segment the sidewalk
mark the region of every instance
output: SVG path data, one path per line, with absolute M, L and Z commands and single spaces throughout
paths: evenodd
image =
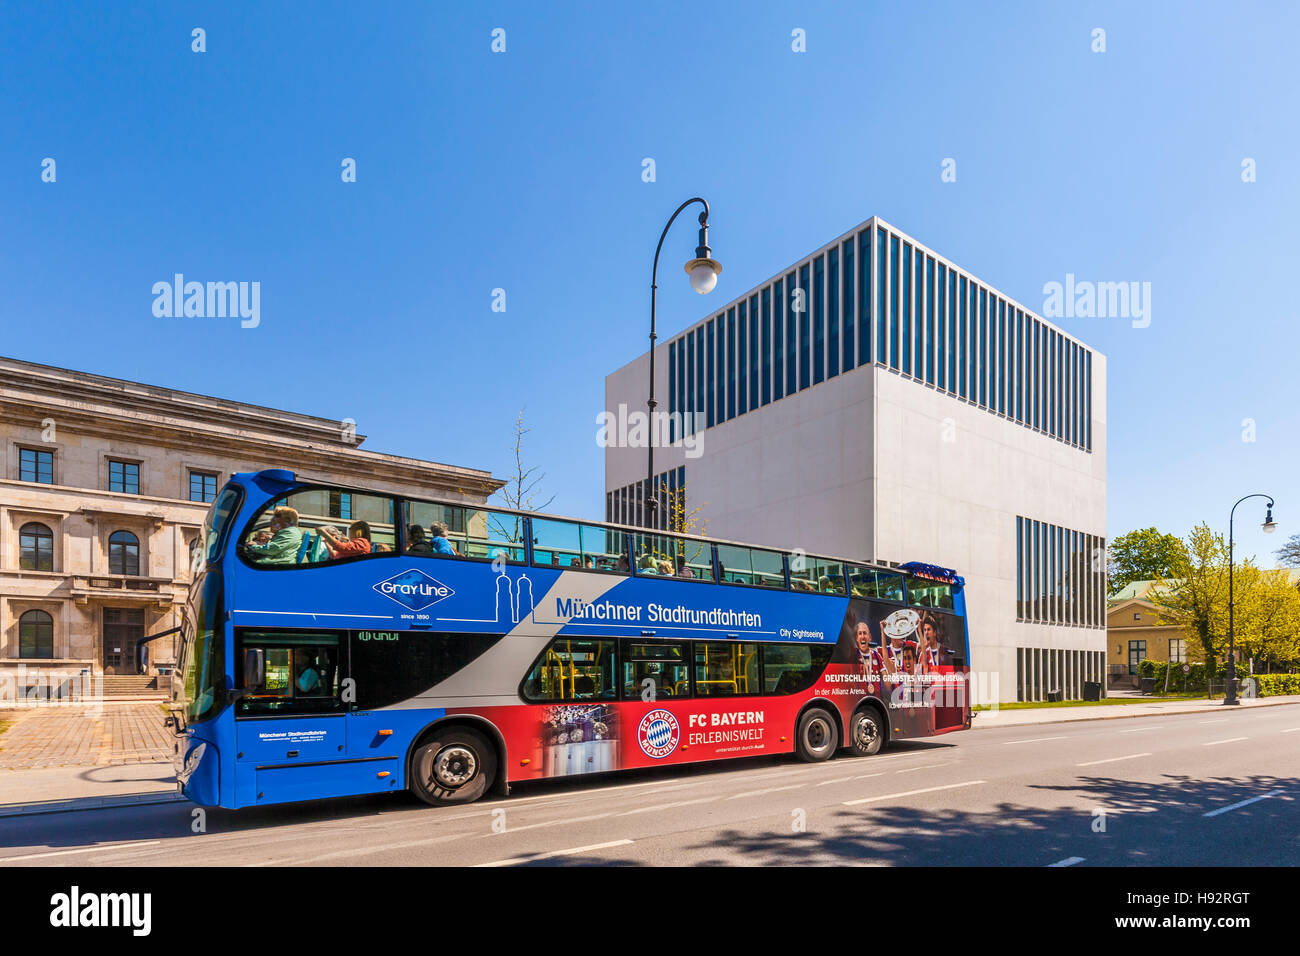
M 988 729 L 1011 726 L 1180 714 L 1222 712 L 1229 709 L 1220 701 L 1191 700 L 1153 701 L 1141 703 L 1068 707 L 1051 707 L 977 712 L 972 722 L 972 729 Z M 1239 709 L 1300 704 L 1300 696 L 1293 695 L 1242 700 Z
M 173 766 L 169 761 L 93 767 L 65 767 L 34 770 L 0 771 L 0 818 L 76 810 L 177 802 L 183 799 L 177 792 Z
M 0 771 L 72 767 L 84 767 L 170 761 L 173 750 L 173 737 L 163 723 L 166 716 L 156 702 L 111 700 L 87 705 L 59 705 L 15 708 L 0 711 L 0 719 L 12 724 L 0 737 Z

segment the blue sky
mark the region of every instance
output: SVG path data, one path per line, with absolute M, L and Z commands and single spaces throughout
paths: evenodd
M 1109 534 L 1151 524 L 1180 535 L 1201 519 L 1225 531 L 1231 502 L 1254 490 L 1277 496 L 1280 534 L 1263 538 L 1252 502 L 1239 511 L 1240 553 L 1264 555 L 1300 527 L 1300 406 L 1295 397 L 1300 136 L 1295 4 L 566 4 L 49 4 L 9 0 L 0 12 L 0 354 L 358 422 L 369 448 L 506 472 L 519 408 L 532 428 L 525 449 L 561 513 L 603 514 L 603 458 L 594 436 L 605 376 L 646 347 L 650 261 L 663 222 L 680 201 L 699 193 L 712 203 L 712 246 L 726 269 L 708 300 L 691 292 L 679 267 L 695 247 L 691 220 L 681 219 L 666 243 L 659 306 L 661 332 L 671 334 L 875 213 L 1037 310 L 1044 283 L 1065 278 L 1152 283 L 1152 325 L 1136 330 L 1124 319 L 1061 319 L 1060 324 L 1109 357 Z M 237 320 L 155 318 L 151 286 L 179 272 L 192 279 L 260 281 L 261 325 L 242 330 Z M 340 181 L 343 157 L 357 160 L 357 183 Z M 206 29 L 206 53 L 191 52 L 192 28 Z M 957 182 L 940 182 L 940 163 L 955 158 Z M 806 30 L 807 53 L 791 52 L 792 29 Z M 43 158 L 56 159 L 57 182 L 41 182 Z M 657 182 L 642 182 L 642 158 L 656 159 Z M 495 27 L 506 29 L 506 53 L 490 52 Z M 506 289 L 506 313 L 492 312 L 492 289 Z M 1242 183 L 1241 162 L 1255 159 L 1258 181 Z M 1091 51 L 1096 27 L 1106 29 L 1106 52 Z M 1243 419 L 1255 420 L 1255 441 L 1243 442 Z

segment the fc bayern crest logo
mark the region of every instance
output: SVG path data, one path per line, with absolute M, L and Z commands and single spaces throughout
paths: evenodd
M 657 709 L 647 713 L 640 722 L 637 736 L 639 745 L 645 754 L 656 759 L 660 759 L 674 752 L 680 740 L 680 728 L 677 720 L 669 711 Z

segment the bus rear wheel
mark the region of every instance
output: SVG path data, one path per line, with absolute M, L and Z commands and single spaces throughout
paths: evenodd
M 469 803 L 484 795 L 494 782 L 497 770 L 495 749 L 484 736 L 473 730 L 461 727 L 451 727 L 444 730 L 435 730 L 432 739 L 417 749 L 412 758 L 410 788 L 419 799 L 432 806 Z
M 852 752 L 855 756 L 869 756 L 878 753 L 884 745 L 885 735 L 879 715 L 872 707 L 863 707 L 854 713 L 851 724 L 850 745 Z
M 799 720 L 796 732 L 796 752 L 799 758 L 806 762 L 819 762 L 830 758 L 837 749 L 837 732 L 834 718 L 823 708 L 815 707 L 806 711 Z

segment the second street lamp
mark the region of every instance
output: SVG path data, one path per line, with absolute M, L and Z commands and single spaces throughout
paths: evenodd
M 1265 519 L 1261 526 L 1264 533 L 1270 534 L 1277 528 L 1272 513 L 1274 502 L 1273 498 L 1265 494 L 1252 494 L 1239 499 L 1234 505 L 1230 512 L 1229 557 L 1229 646 L 1225 678 L 1225 705 L 1238 705 L 1236 682 L 1234 628 L 1234 596 L 1233 589 L 1234 551 L 1233 523 L 1236 507 L 1244 501 L 1256 497 L 1263 497 L 1268 499 Z
M 644 524 L 648 527 L 658 527 L 658 495 L 654 488 L 654 412 L 656 405 L 654 394 L 654 353 L 656 340 L 657 270 L 660 254 L 667 232 L 679 214 L 688 206 L 698 202 L 704 207 L 698 218 L 699 225 L 698 242 L 694 257 L 684 265 L 692 287 L 699 294 L 707 294 L 714 289 L 722 267 L 712 256 L 708 241 L 709 205 L 703 198 L 695 197 L 681 204 L 674 212 L 663 229 L 656 249 L 652 271 L 648 413 L 648 468 L 646 486 L 643 494 L 644 508 Z

